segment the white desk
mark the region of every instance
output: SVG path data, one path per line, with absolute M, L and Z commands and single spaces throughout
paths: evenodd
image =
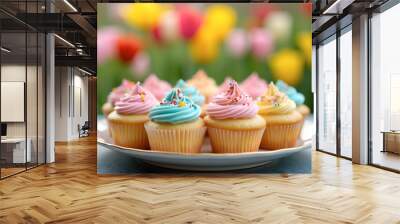
M 25 155 L 25 138 L 11 138 L 6 137 L 8 138 L 3 138 L 1 139 L 1 143 L 2 145 L 6 145 L 8 148 L 8 145 L 14 145 L 13 150 L 13 163 L 20 163 L 31 162 L 31 145 L 32 143 L 30 138 L 27 138 L 27 142 L 26 153 Z M 27 159 L 26 161 L 24 160 Z

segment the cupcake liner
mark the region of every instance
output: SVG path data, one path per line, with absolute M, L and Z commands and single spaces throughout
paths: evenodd
M 275 150 L 284 148 L 288 148 L 296 146 L 297 140 L 300 134 L 302 125 L 303 119 L 295 123 L 289 124 L 279 124 L 267 123 L 266 127 L 261 143 L 260 148 L 268 150 Z
M 107 118 L 106 120 L 107 124 L 108 133 L 111 138 L 112 134 L 110 126 L 110 122 Z
M 113 122 L 112 120 L 108 120 L 109 128 L 111 132 L 111 136 L 115 144 L 119 145 L 120 146 L 134 148 L 143 149 L 147 149 L 149 148 L 149 144 L 146 132 L 143 123 L 133 123 Z
M 151 150 L 160 151 L 180 153 L 200 153 L 203 142 L 206 129 L 205 127 L 199 128 L 173 129 L 161 129 L 155 128 L 145 124 L 145 128 L 147 133 L 150 145 Z
M 264 128 L 253 130 L 230 130 L 226 129 L 209 127 L 208 130 L 213 152 L 216 153 L 234 153 L 251 152 L 258 151 L 260 144 L 262 136 L 263 136 Z
M 300 137 L 304 126 L 305 121 L 305 117 L 304 116 L 300 123 L 300 127 L 301 125 L 299 135 Z

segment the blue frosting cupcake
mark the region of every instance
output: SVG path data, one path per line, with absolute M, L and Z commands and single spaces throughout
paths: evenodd
M 200 115 L 201 111 L 200 106 L 196 104 L 190 99 L 182 93 L 181 89 L 175 88 L 169 92 L 159 105 L 153 107 L 149 114 L 149 117 L 152 121 L 160 123 L 170 123 L 175 124 L 189 122 L 197 119 Z
M 298 92 L 294 87 L 290 86 L 283 81 L 282 80 L 278 80 L 275 85 L 279 90 L 280 91 L 286 94 L 289 98 L 290 99 L 295 102 L 297 106 L 304 104 L 305 99 L 304 95 Z
M 201 118 L 199 118 L 201 111 L 200 106 L 192 102 L 193 101 L 183 94 L 182 90 L 178 88 L 174 88 L 162 101 L 160 104 L 152 108 L 149 113 L 150 120 L 145 125 L 145 127 L 151 150 L 179 153 L 200 153 L 206 130 L 204 122 Z
M 200 106 L 201 106 L 204 104 L 205 98 L 204 96 L 200 94 L 200 93 L 195 87 L 191 86 L 188 85 L 184 80 L 180 79 L 177 83 L 175 87 L 176 88 L 180 88 L 185 96 L 189 97 L 194 103 Z

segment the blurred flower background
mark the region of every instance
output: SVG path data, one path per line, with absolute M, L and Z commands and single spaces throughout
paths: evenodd
M 206 4 L 202 3 L 180 4 L 136 3 L 104 3 L 98 5 L 98 106 L 100 107 L 106 100 L 108 93 L 124 79 L 136 81 L 143 81 L 152 73 L 174 85 L 180 79 L 189 80 L 197 70 L 202 69 L 220 85 L 228 76 L 240 82 L 247 78 L 251 73 L 256 72 L 268 82 L 282 80 L 296 88 L 306 96 L 305 104 L 312 108 L 311 77 L 312 38 L 311 33 L 311 3 L 297 4 L 238 3 L 232 4 Z

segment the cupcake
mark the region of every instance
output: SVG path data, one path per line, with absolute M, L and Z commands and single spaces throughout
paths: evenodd
M 246 80 L 241 83 L 240 87 L 249 95 L 255 100 L 264 93 L 267 89 L 267 83 L 262 79 L 261 79 L 257 73 L 252 73 Z
M 200 153 L 206 130 L 203 120 L 199 118 L 201 111 L 199 105 L 193 103 L 191 99 L 184 95 L 182 91 L 178 88 L 174 88 L 163 100 L 160 104 L 152 108 L 149 114 L 150 121 L 145 124 L 145 128 L 148 136 L 151 150 L 182 153 Z
M 205 101 L 205 97 L 194 87 L 193 86 L 189 86 L 184 80 L 180 79 L 177 83 L 175 87 L 181 89 L 182 93 L 190 99 L 196 104 L 200 106 L 202 106 L 203 105 Z
M 205 97 L 193 86 L 189 86 L 184 80 L 180 79 L 177 83 L 175 87 L 176 88 L 178 88 L 182 90 L 183 94 L 193 101 L 193 102 L 201 107 L 201 112 L 200 117 L 204 117 L 205 113 L 204 107 Z
M 115 110 L 107 116 L 112 138 L 115 144 L 126 147 L 144 149 L 148 149 L 149 145 L 147 135 L 143 124 L 149 120 L 148 115 L 150 109 L 158 103 L 155 97 L 138 83 L 131 93 L 127 94 L 115 103 Z
M 229 83 L 228 88 L 223 92 L 215 96 L 208 105 L 205 120 L 213 151 L 216 153 L 237 153 L 258 151 L 265 127 L 266 124 L 264 120 L 261 116 L 257 115 L 258 107 L 253 101 L 251 97 L 244 93 L 235 81 L 231 80 Z
M 260 97 L 260 101 L 257 102 L 259 107 L 259 114 L 266 120 L 266 128 L 261 143 L 261 148 L 269 150 L 274 150 L 284 148 L 293 147 L 295 146 L 301 130 L 303 118 L 301 114 L 296 109 L 296 104 L 283 93 L 279 91 L 277 87 L 272 82 L 268 87 L 267 91 L 264 95 Z
M 188 80 L 187 83 L 188 85 L 193 86 L 198 89 L 201 94 L 205 97 L 205 102 L 208 103 L 211 99 L 217 92 L 218 91 L 218 87 L 216 84 L 215 80 L 207 76 L 207 75 L 203 70 L 199 70 L 193 75 L 192 79 Z
M 228 76 L 228 77 L 225 78 L 223 83 L 218 87 L 218 92 L 216 93 L 221 93 L 227 91 L 225 90 L 229 89 L 229 83 L 233 80 L 232 78 Z
M 149 91 L 155 96 L 157 100 L 161 101 L 167 93 L 171 90 L 171 86 L 168 82 L 158 79 L 158 77 L 156 75 L 152 74 L 151 75 L 147 77 L 143 84 L 143 87 Z
M 289 98 L 295 102 L 298 112 L 299 112 L 304 116 L 302 117 L 307 117 L 310 113 L 310 109 L 305 105 L 304 104 L 305 99 L 304 95 L 297 91 L 295 88 L 288 85 L 283 81 L 282 80 L 278 80 L 276 83 L 276 86 L 279 90 L 280 91 L 286 94 Z
M 121 84 L 121 85 L 116 88 L 114 88 L 107 98 L 107 102 L 102 106 L 102 110 L 105 117 L 107 117 L 114 109 L 115 103 L 122 97 L 127 93 L 128 93 L 134 89 L 135 85 L 134 83 L 124 79 Z

